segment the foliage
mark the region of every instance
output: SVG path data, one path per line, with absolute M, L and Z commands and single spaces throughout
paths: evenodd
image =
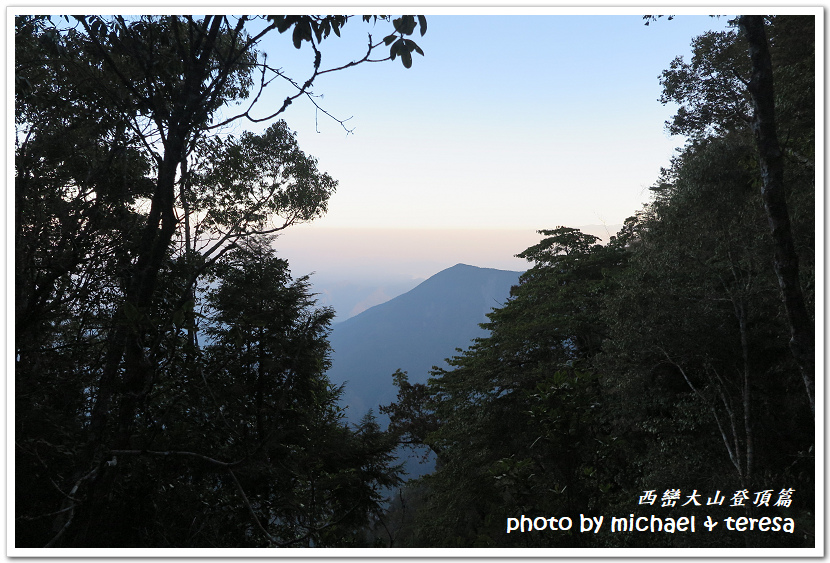
M 577 514 L 591 507 L 612 486 L 597 468 L 606 454 L 598 438 L 606 433 L 604 420 L 594 415 L 600 412 L 595 375 L 579 367 L 592 355 L 603 331 L 597 316 L 599 303 L 595 298 L 608 281 L 604 269 L 617 266 L 622 256 L 622 247 L 607 248 L 596 244 L 596 238 L 573 229 L 561 228 L 543 232 L 545 240 L 521 254 L 536 264 L 523 275 L 506 306 L 489 314 L 490 337 L 478 339 L 468 351 L 449 361 L 450 368 L 436 370 L 428 385 L 431 396 L 413 395 L 411 385 L 398 373 L 399 403 L 389 408 L 394 428 L 423 428 L 428 421 L 438 419 L 438 428 L 425 435 L 410 431 L 411 437 L 419 437 L 439 455 L 436 472 L 424 480 L 427 490 L 425 504 L 415 521 L 419 522 L 415 541 L 423 545 L 453 547 L 465 545 L 479 546 L 582 545 L 582 536 L 568 533 L 558 540 L 504 535 L 502 514 L 534 510 L 552 514 Z M 422 400 L 424 406 L 406 406 L 416 402 Z
M 203 232 L 218 237 L 226 233 L 251 232 L 262 234 L 283 229 L 292 224 L 311 221 L 325 214 L 329 197 L 333 194 L 337 183 L 327 174 L 318 172 L 315 158 L 306 155 L 299 149 L 295 134 L 289 130 L 284 121 L 278 121 L 265 130 L 260 136 L 246 131 L 238 139 L 231 135 L 224 137 L 213 137 L 197 147 L 195 164 L 190 167 L 189 188 L 193 191 L 189 201 L 190 212 L 205 216 L 199 224 L 194 226 L 194 236 L 198 237 Z
M 390 416 L 388 431 L 396 439 L 399 444 L 412 447 L 427 444 L 435 454 L 440 454 L 440 449 L 427 437 L 438 428 L 438 422 L 434 411 L 430 410 L 426 403 L 429 397 L 430 391 L 427 385 L 418 383 L 410 383 L 406 372 L 397 370 L 393 377 L 393 381 L 398 391 L 398 403 L 380 407 L 380 413 Z
M 671 122 L 667 123 L 670 133 L 698 137 L 721 134 L 746 122 L 751 112 L 746 82 L 749 71 L 749 59 L 740 55 L 746 51 L 745 40 L 734 30 L 718 32 L 708 32 L 694 39 L 692 43 L 693 56 L 687 64 L 682 57 L 675 58 L 661 76 L 663 91 L 660 100 L 663 104 L 674 102 L 681 104 Z
M 320 43 L 351 18 L 344 16 L 278 18 L 214 16 L 16 16 L 15 21 L 15 330 L 16 545 L 60 547 L 356 545 L 364 540 L 358 532 L 381 501 L 380 491 L 396 483 L 398 471 L 391 463 L 389 439 L 370 418 L 351 429 L 342 422 L 336 402 L 340 392 L 327 381 L 329 311 L 315 309 L 306 278 L 292 281 L 286 264 L 272 256 L 271 241 L 255 238 L 323 215 L 337 183 L 299 149 L 294 134 L 277 117 L 296 99 L 309 97 L 317 75 L 421 50 L 410 40 L 412 16 L 374 18 L 390 22 L 401 42 L 387 57 L 372 58 L 384 42 L 370 42 L 367 54 L 342 68 L 325 68 Z M 316 54 L 309 76 L 299 81 L 276 69 L 256 47 L 267 34 L 291 29 L 309 43 Z M 290 91 L 282 105 L 254 116 L 263 89 L 275 80 L 284 81 Z M 273 122 L 262 134 L 219 135 L 224 126 L 245 122 Z M 320 31 L 313 38 L 303 35 L 308 25 Z M 423 35 L 427 21 L 417 18 Z
M 691 63 L 676 59 L 663 75 L 664 100 L 681 104 L 669 130 L 690 138 L 652 188 L 653 199 L 604 246 L 594 237 L 566 227 L 540 232 L 545 238 L 519 255 L 533 262 L 505 306 L 489 315 L 490 334 L 434 372 L 427 386 L 417 390 L 398 372 L 399 401 L 387 407 L 394 428 L 405 441 L 419 441 L 439 452 L 436 471 L 409 486 L 421 488 L 420 516 L 408 522 L 395 504 L 384 515 L 389 522 L 404 522 L 395 537 L 411 546 L 480 547 L 790 547 L 814 545 L 814 498 L 813 420 L 794 356 L 788 349 L 788 325 L 774 264 L 774 245 L 761 192 L 761 165 L 750 125 L 756 104 L 747 88 L 751 66 L 742 34 L 730 31 L 695 38 Z M 701 535 L 541 533 L 505 534 L 505 518 L 523 515 L 568 516 L 578 522 L 580 514 L 613 516 L 648 515 L 655 509 L 636 503 L 645 490 L 681 489 L 683 494 L 798 489 L 801 503 L 791 508 L 767 507 L 690 506 L 682 509 L 701 518 L 763 514 L 796 518 L 796 534 L 729 534 L 722 529 Z M 811 158 L 813 138 L 811 106 L 795 102 L 813 89 L 812 19 L 779 16 L 768 18 L 774 74 L 797 81 L 775 90 L 779 125 L 787 158 L 783 176 L 806 300 L 814 308 L 814 172 Z
M 274 257 L 270 239 L 252 240 L 225 255 L 216 268 L 216 288 L 208 292 L 204 314 L 208 325 L 204 332 L 208 339 L 198 370 L 181 369 L 190 379 L 159 382 L 157 409 L 150 414 L 152 438 L 147 441 L 146 450 L 173 452 L 191 450 L 213 459 L 232 460 L 224 471 L 207 471 L 198 463 L 182 463 L 171 473 L 161 471 L 160 482 L 170 482 L 176 504 L 188 509 L 187 520 L 194 523 L 186 530 L 175 527 L 182 509 L 153 513 L 146 543 L 165 546 L 279 545 L 322 546 L 354 544 L 354 535 L 380 500 L 379 490 L 396 483 L 395 469 L 390 466 L 392 445 L 371 419 L 364 420 L 355 431 L 348 428 L 336 403 L 340 393 L 325 377 L 329 351 L 326 337 L 333 312 L 314 309 L 307 278 L 291 281 L 286 262 Z M 201 509 L 206 502 L 223 510 L 214 512 Z
M 293 27 L 292 40 L 295 48 L 300 49 L 306 40 L 314 46 L 313 38 L 318 44 L 333 31 L 336 36 L 340 37 L 340 28 L 348 22 L 349 16 L 268 16 L 268 20 L 274 24 L 279 32 L 283 33 Z M 416 17 L 411 15 L 404 15 L 392 20 L 394 32 L 383 39 L 383 45 L 390 46 L 389 57 L 392 61 L 399 55 L 405 68 L 410 68 L 412 64 L 412 51 L 424 56 L 424 52 L 417 44 L 406 36 L 413 34 L 416 28 L 420 26 L 420 35 L 424 36 L 427 29 L 427 19 L 422 15 Z M 391 20 L 389 16 L 364 15 L 361 19 L 365 22 L 375 22 L 379 19 Z M 379 45 L 372 45 L 370 35 L 370 51 Z

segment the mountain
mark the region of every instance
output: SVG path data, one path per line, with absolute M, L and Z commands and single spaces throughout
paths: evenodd
M 510 288 L 517 283 L 521 272 L 501 270 L 458 264 L 434 275 L 406 293 L 367 310 L 334 326 L 330 338 L 333 351 L 333 364 L 327 375 L 334 384 L 346 383 L 343 401 L 348 407 L 348 418 L 357 421 L 371 408 L 377 415 L 379 406 L 395 401 L 396 391 L 392 383 L 392 375 L 398 368 L 407 371 L 411 382 L 425 382 L 433 365 L 443 365 L 446 358 L 457 355 L 456 348 L 467 348 L 474 338 L 487 335 L 478 325 L 487 321 L 486 314 L 503 305 L 509 296 Z
M 385 275 L 376 277 L 370 280 L 356 279 L 339 279 L 335 277 L 315 274 L 310 278 L 318 299 L 317 306 L 328 306 L 334 308 L 337 316 L 333 319 L 333 325 L 342 322 L 374 306 L 389 300 L 412 289 L 424 280 L 424 278 L 414 279 L 404 276 Z

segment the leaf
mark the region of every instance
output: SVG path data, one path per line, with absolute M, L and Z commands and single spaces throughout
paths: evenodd
M 293 41 L 295 48 L 299 49 L 301 47 L 302 41 L 312 41 L 312 21 L 306 17 L 298 18 L 296 26 L 293 33 Z
M 401 31 L 404 35 L 409 35 L 413 33 L 416 26 L 415 16 L 402 16 Z
M 270 21 L 273 21 L 276 25 L 279 33 L 283 33 L 289 29 L 293 23 L 294 23 L 299 19 L 295 16 L 273 15 L 266 18 Z
M 403 39 L 399 39 L 390 47 L 390 54 L 391 60 L 395 60 L 398 55 L 402 55 L 403 49 L 402 50 L 403 44 Z
M 385 45 L 390 45 L 395 41 L 397 37 L 395 34 L 391 34 L 383 39 Z
M 420 15 L 419 14 L 418 19 L 420 27 L 420 36 L 424 36 L 427 30 L 427 21 L 425 17 L 426 16 Z
M 302 41 L 302 32 L 299 24 L 295 27 L 292 38 L 293 39 L 293 43 L 296 49 L 300 49 Z

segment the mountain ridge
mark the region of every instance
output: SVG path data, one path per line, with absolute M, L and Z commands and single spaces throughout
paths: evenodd
M 510 288 L 517 283 L 521 272 L 477 267 L 462 262 L 437 273 L 405 293 L 334 325 L 329 339 L 333 350 L 329 377 L 334 384 L 345 384 L 343 399 L 348 408 L 348 417 L 356 421 L 372 408 L 376 413 L 378 406 L 395 401 L 396 391 L 392 383 L 392 374 L 398 369 L 408 371 L 411 382 L 425 382 L 432 368 L 471 344 L 474 338 L 485 336 L 487 332 L 478 325 L 487 321 L 486 313 L 503 305 L 509 296 Z

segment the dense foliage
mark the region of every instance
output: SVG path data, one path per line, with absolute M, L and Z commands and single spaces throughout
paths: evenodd
M 653 199 L 605 246 L 589 235 L 564 227 L 540 232 L 543 241 L 519 254 L 532 263 L 505 306 L 489 315 L 490 334 L 434 372 L 427 385 L 413 385 L 398 373 L 399 401 L 385 408 L 402 443 L 426 443 L 438 456 L 437 470 L 410 487 L 416 516 L 402 519 L 401 503 L 392 504 L 384 518 L 396 524 L 395 545 L 462 547 L 814 547 L 814 419 L 789 320 L 773 219 L 766 198 L 768 161 L 759 152 L 757 95 L 750 87 L 755 77 L 744 34 L 732 29 L 695 38 L 691 62 L 676 59 L 662 77 L 664 99 L 681 105 L 668 129 L 690 139 L 652 188 Z M 814 311 L 814 18 L 777 16 L 767 19 L 783 170 L 788 215 L 806 309 Z M 611 517 L 697 516 L 698 533 L 609 533 Z M 724 517 L 793 517 L 793 532 L 727 531 Z M 508 517 L 571 517 L 571 530 L 506 533 Z M 580 516 L 605 516 L 605 533 L 581 533 Z M 661 505 L 667 491 L 679 491 L 676 504 Z M 701 525 L 709 515 L 721 524 L 710 532 Z M 778 502 L 780 493 L 793 488 L 792 503 Z M 658 496 L 655 505 L 640 502 L 649 490 Z M 745 490 L 748 498 L 738 507 L 732 497 Z M 756 493 L 765 491 L 773 497 L 766 505 Z M 718 491 L 726 502 L 708 504 Z
M 298 148 L 295 136 L 277 117 L 297 98 L 313 99 L 310 88 L 319 74 L 343 69 L 324 67 L 322 45 L 350 21 L 346 16 L 15 17 L 15 547 L 363 546 L 362 529 L 381 504 L 381 491 L 397 484 L 399 469 L 392 464 L 393 443 L 370 416 L 354 427 L 345 423 L 337 403 L 340 392 L 328 380 L 330 310 L 316 308 L 307 279 L 292 280 L 287 263 L 276 258 L 268 234 L 323 215 L 337 183 Z M 389 21 L 394 29 L 346 67 L 374 59 L 379 48 L 409 67 L 419 47 L 407 36 L 426 29 L 425 18 L 362 16 L 363 21 Z M 256 48 L 264 36 L 291 31 L 294 47 L 313 50 L 313 65 L 304 79 L 286 76 Z M 276 80 L 288 89 L 282 106 L 263 108 L 257 103 L 264 87 Z M 263 133 L 226 134 L 228 123 L 270 122 Z

